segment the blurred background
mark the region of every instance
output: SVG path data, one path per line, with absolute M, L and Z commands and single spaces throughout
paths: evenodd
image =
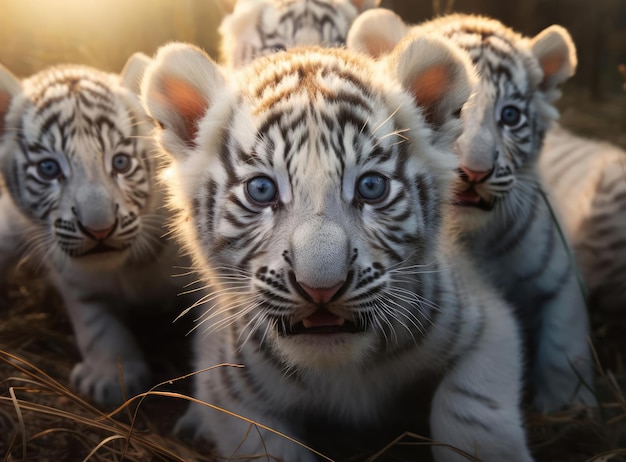
M 47 66 L 63 62 L 73 62 L 90 65 L 112 72 L 120 71 L 127 57 L 137 50 L 151 55 L 162 44 L 175 40 L 192 42 L 203 48 L 213 57 L 218 58 L 219 41 L 216 28 L 233 0 L 0 0 L 0 62 L 20 77 L 27 76 Z M 617 70 L 618 65 L 626 62 L 626 0 L 519 0 L 515 2 L 496 0 L 382 0 L 381 6 L 393 9 L 409 23 L 417 23 L 442 13 L 459 12 L 482 14 L 494 17 L 524 34 L 532 36 L 551 24 L 557 23 L 567 28 L 573 36 L 578 50 L 579 66 L 575 77 L 567 84 L 564 99 L 559 103 L 564 125 L 584 135 L 607 139 L 626 147 L 626 92 L 622 91 L 623 78 Z
M 28 75 L 46 66 L 65 61 L 88 64 L 110 71 L 119 71 L 128 56 L 137 50 L 152 54 L 160 44 L 173 40 L 181 40 L 196 43 L 217 58 L 218 40 L 216 29 L 231 0 L 0 0 L 0 61 L 19 76 Z M 580 67 L 573 81 L 588 90 L 593 97 L 604 98 L 620 91 L 620 76 L 616 70 L 618 64 L 626 61 L 626 0 L 521 0 L 514 2 L 495 0 L 383 0 L 381 6 L 393 9 L 408 22 L 416 23 L 427 19 L 438 13 L 454 11 L 489 15 L 527 35 L 534 35 L 549 25 L 557 23 L 567 28 L 573 36 L 578 50 Z

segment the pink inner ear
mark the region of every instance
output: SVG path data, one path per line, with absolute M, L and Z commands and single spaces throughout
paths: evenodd
M 11 103 L 11 97 L 8 93 L 0 92 L 0 135 L 4 134 L 6 124 L 5 119 L 6 116 Z
M 351 3 L 356 7 L 359 12 L 363 12 L 363 11 L 368 3 L 369 3 L 368 0 L 351 0 Z
M 418 105 L 423 108 L 427 120 L 432 123 L 435 115 L 435 106 L 449 88 L 451 83 L 449 70 L 445 64 L 442 64 L 432 67 L 420 73 L 414 78 L 410 87 Z
M 206 111 L 209 103 L 201 96 L 199 90 L 185 81 L 174 78 L 164 78 L 162 81 L 162 88 L 164 97 L 174 108 L 179 115 L 182 121 L 183 137 L 190 145 L 195 145 L 194 141 L 196 137 L 198 129 L 198 121 L 202 118 Z
M 394 48 L 395 44 L 390 42 L 386 40 L 380 36 L 372 36 L 365 39 L 364 45 L 367 51 L 367 54 L 375 58 L 382 56 L 380 55 L 388 54 Z
M 547 55 L 541 59 L 540 63 L 542 68 L 544 72 L 544 76 L 543 80 L 544 82 L 562 69 L 565 63 L 566 59 L 561 53 L 556 53 L 556 52 Z

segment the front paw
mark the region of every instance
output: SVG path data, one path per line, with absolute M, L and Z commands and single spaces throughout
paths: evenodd
M 194 445 L 203 440 L 208 441 L 205 433 L 207 433 L 209 429 L 207 425 L 209 411 L 202 406 L 198 406 L 196 403 L 191 403 L 184 414 L 179 418 L 175 425 L 173 432 L 175 435 L 183 441 Z
M 101 407 L 111 407 L 119 405 L 129 398 L 147 390 L 149 385 L 150 375 L 149 368 L 143 360 L 129 360 L 121 363 L 121 367 L 116 363 L 109 363 L 92 361 L 79 363 L 75 365 L 70 376 L 71 385 L 82 394 L 90 396 Z
M 174 429 L 174 433 L 182 440 L 193 445 L 199 452 L 208 452 L 202 448 L 212 448 L 222 457 L 229 459 L 248 460 L 267 459 L 285 461 L 312 462 L 318 460 L 313 453 L 303 446 L 297 444 L 281 435 L 258 428 L 254 430 L 252 423 L 196 403 L 191 403 L 184 415 L 179 419 Z M 273 422 L 266 416 L 258 416 L 239 411 L 240 415 L 245 415 L 253 421 L 262 421 L 269 427 L 278 430 L 286 426 L 284 422 Z M 287 434 L 293 433 L 287 429 Z

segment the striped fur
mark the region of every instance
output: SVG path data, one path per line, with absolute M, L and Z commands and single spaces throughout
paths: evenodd
M 465 256 L 441 235 L 442 219 L 457 161 L 450 147 L 462 128 L 457 114 L 470 92 L 470 62 L 442 40 L 417 36 L 406 39 L 389 58 L 379 62 L 342 49 L 309 48 L 271 54 L 233 73 L 220 68 L 198 49 L 176 43 L 160 49 L 143 82 L 142 98 L 150 114 L 160 123 L 157 140 L 175 159 L 170 180 L 174 205 L 184 211 L 177 226 L 179 237 L 192 252 L 211 292 L 202 301 L 206 306 L 196 338 L 197 370 L 224 363 L 244 364 L 244 368 L 221 367 L 196 376 L 195 397 L 312 444 L 319 438 L 324 452 L 341 460 L 349 455 L 336 453 L 339 440 L 355 450 L 365 443 L 377 450 L 428 415 L 433 437 L 490 461 L 530 461 L 519 410 L 520 368 L 518 333 L 508 307 L 468 267 Z M 250 431 L 248 422 L 194 403 L 176 426 L 178 431 L 213 440 L 222 456 L 249 458 L 267 453 L 283 460 L 314 461 L 313 454 L 286 439 L 258 428 Z M 433 450 L 437 461 L 466 460 L 441 446 Z M 424 122 L 434 114 L 440 115 L 431 128 Z
M 12 215 L 9 228 L 2 238 L 8 236 L 13 248 L 44 266 L 63 299 L 72 321 L 82 359 L 72 370 L 71 381 L 78 390 L 93 397 L 98 404 L 106 405 L 122 402 L 119 365 L 121 361 L 127 396 L 141 391 L 148 385 L 149 373 L 145 359 L 125 321 L 140 306 L 150 307 L 150 316 L 159 316 L 153 305 L 173 309 L 182 281 L 172 280 L 173 265 L 177 262 L 177 247 L 162 239 L 168 218 L 156 180 L 159 167 L 150 135 L 153 124 L 143 110 L 137 97 L 139 78 L 150 59 L 138 53 L 130 59 L 121 75 L 107 74 L 90 68 L 70 65 L 46 69 L 20 82 L 5 69 L 0 69 L 0 100 L 9 102 L 1 115 L 3 136 L 0 153 L 0 168 L 15 207 L 9 206 L 8 196 L 1 196 L 4 210 Z
M 360 12 L 378 5 L 380 0 L 237 0 L 233 12 L 223 18 L 219 30 L 221 41 L 221 59 L 228 67 L 238 67 L 245 64 L 255 58 L 273 52 L 306 45 L 339 46 L 344 44 L 351 23 Z
M 539 164 L 539 170 L 547 190 L 558 211 L 565 231 L 571 240 L 579 267 L 587 288 L 592 309 L 602 313 L 608 323 L 626 328 L 624 317 L 626 302 L 626 211 L 626 152 L 614 145 L 577 136 L 563 128 L 557 127 L 547 133 Z
M 591 356 L 587 338 L 589 328 L 585 302 L 568 257 L 566 245 L 561 239 L 541 192 L 542 188 L 536 167 L 545 132 L 558 114 L 551 103 L 559 95 L 557 87 L 572 74 L 576 64 L 575 50 L 567 31 L 557 26 L 552 26 L 531 39 L 523 37 L 495 20 L 470 15 L 449 15 L 414 27 L 423 33 L 447 37 L 467 53 L 480 77 L 476 90 L 463 109 L 464 132 L 455 144 L 460 163 L 453 214 L 459 240 L 472 254 L 479 268 L 515 308 L 525 336 L 525 345 L 530 374 L 528 381 L 534 390 L 534 404 L 541 410 L 551 411 L 572 403 L 593 404 L 593 395 L 580 383 L 579 376 L 590 386 L 593 378 Z M 398 16 L 388 10 L 379 9 L 366 12 L 355 21 L 348 38 L 348 46 L 366 50 L 373 54 L 381 54 L 381 42 L 391 47 L 409 29 Z

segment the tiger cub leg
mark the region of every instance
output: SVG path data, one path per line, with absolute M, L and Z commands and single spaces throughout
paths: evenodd
M 593 383 L 593 363 L 588 339 L 589 327 L 587 311 L 574 274 L 572 273 L 565 285 L 544 309 L 540 333 L 538 337 L 537 354 L 533 370 L 534 404 L 539 411 L 554 411 L 573 403 L 591 405 L 596 402 L 592 391 Z
M 75 365 L 70 376 L 70 382 L 80 393 L 91 396 L 97 404 L 108 407 L 120 404 L 125 400 L 147 389 L 150 373 L 142 353 L 126 325 L 111 312 L 110 307 L 97 300 L 95 296 L 88 300 L 79 300 L 68 294 L 67 287 L 60 287 L 74 330 L 78 347 L 83 360 Z
M 482 325 L 475 330 L 482 333 L 473 345 L 465 345 L 460 351 L 466 351 L 442 380 L 434 396 L 430 416 L 432 436 L 434 440 L 462 450 L 486 462 L 525 462 L 533 460 L 527 448 L 520 407 L 521 385 L 521 352 L 514 322 L 506 311 L 501 308 L 499 312 L 488 313 L 483 319 Z M 466 461 L 467 459 L 448 448 L 433 447 L 436 462 Z

